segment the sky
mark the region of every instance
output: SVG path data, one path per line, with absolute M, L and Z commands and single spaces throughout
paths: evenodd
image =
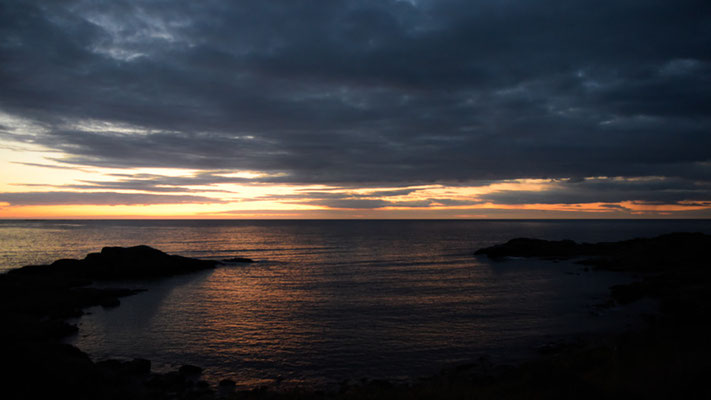
M 138 0 L 84 1 L 0 0 L 0 218 L 711 218 L 711 3 L 707 0 L 280 0 L 248 1 Z

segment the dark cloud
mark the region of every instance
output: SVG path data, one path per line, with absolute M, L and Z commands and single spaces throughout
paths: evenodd
M 386 189 L 384 190 L 372 189 L 362 193 L 353 192 L 345 188 L 338 187 L 330 190 L 322 190 L 318 191 L 308 190 L 302 190 L 292 194 L 274 195 L 267 195 L 255 197 L 250 200 L 261 201 L 267 200 L 271 201 L 292 200 L 329 200 L 352 199 L 383 198 L 409 195 L 417 191 L 417 188 L 408 188 L 393 190 Z
M 67 166 L 68 165 L 46 164 L 40 163 L 18 162 L 13 162 L 13 164 L 23 165 L 27 166 L 44 168 L 57 169 L 67 169 L 72 170 L 76 169 L 75 167 Z
M 594 179 L 582 181 L 569 181 L 561 182 L 550 189 L 539 191 L 522 191 L 506 190 L 494 192 L 481 196 L 481 200 L 492 202 L 496 204 L 567 204 L 590 203 L 616 203 L 628 201 L 640 201 L 652 204 L 677 204 L 681 202 L 711 200 L 708 183 L 690 181 L 681 179 L 655 178 L 628 180 L 618 178 L 616 179 Z
M 375 209 L 387 207 L 428 207 L 432 201 L 396 201 L 388 199 L 388 197 L 404 196 L 415 192 L 418 190 L 413 188 L 394 190 L 377 190 L 367 193 L 356 193 L 338 188 L 337 191 L 302 191 L 293 194 L 277 195 L 268 195 L 255 197 L 244 201 L 276 201 L 294 204 L 301 204 L 322 206 L 335 209 Z
M 335 191 L 302 191 L 294 194 L 261 196 L 250 199 L 252 201 L 277 201 L 285 203 L 323 206 L 333 209 L 377 209 L 389 207 L 412 208 L 425 208 L 433 206 L 464 206 L 482 204 L 481 200 L 456 200 L 444 198 L 431 198 L 420 200 L 398 200 L 393 198 L 409 195 L 418 191 L 417 187 L 395 190 L 375 190 L 364 193 L 355 193 L 338 187 Z
M 164 195 L 137 193 L 95 192 L 58 192 L 32 192 L 0 193 L 0 203 L 8 203 L 13 206 L 61 205 L 134 205 L 167 204 L 222 203 L 225 202 L 220 200 L 201 196 L 183 195 Z
M 433 200 L 392 201 L 391 200 L 375 199 L 349 198 L 343 199 L 305 199 L 296 203 L 301 204 L 306 204 L 322 206 L 334 209 L 376 209 L 390 207 L 423 208 L 431 207 Z
M 66 189 L 89 190 L 137 190 L 147 192 L 171 193 L 196 192 L 196 190 L 177 186 L 167 186 L 157 185 L 149 181 L 122 181 L 116 182 L 94 181 L 83 181 L 83 184 L 71 184 L 58 186 Z
M 226 177 L 209 172 L 205 172 L 194 176 L 177 177 L 147 174 L 140 174 L 128 175 L 115 181 L 80 181 L 80 184 L 63 185 L 60 187 L 71 189 L 90 189 L 133 190 L 151 192 L 203 192 L 207 191 L 216 192 L 230 192 L 225 190 L 209 187 L 210 185 L 230 183 L 241 184 L 252 182 L 245 178 L 240 178 Z M 202 186 L 202 189 L 192 189 L 187 186 Z M 114 176 L 119 175 L 123 174 L 114 174 Z
M 497 179 L 661 176 L 691 181 L 711 181 L 711 138 L 711 52 L 711 2 L 700 0 L 623 0 L 583 1 L 359 0 L 239 2 L 139 1 L 118 0 L 101 4 L 87 1 L 0 1 L 0 111 L 26 123 L 2 121 L 1 138 L 38 144 L 65 154 L 57 159 L 69 164 L 118 167 L 180 167 L 207 171 L 241 169 L 284 174 L 258 179 L 262 182 L 321 183 L 347 186 L 392 184 L 402 186 L 435 182 L 453 184 Z M 711 197 L 707 186 L 660 195 L 648 187 L 622 194 L 587 185 L 588 189 L 520 195 L 538 202 L 601 201 L 617 198 L 691 200 Z M 114 188 L 137 185 L 151 191 L 169 191 L 170 185 L 127 181 L 119 184 L 87 183 L 91 187 Z M 516 203 L 512 193 L 500 193 L 488 199 Z M 207 185 L 223 180 L 215 174 L 199 178 Z M 360 200 L 350 205 L 377 205 Z
M 328 208 L 347 209 L 372 209 L 386 207 L 393 204 L 387 201 L 375 199 L 334 199 L 330 200 L 314 200 L 304 201 L 301 203 L 330 207 Z

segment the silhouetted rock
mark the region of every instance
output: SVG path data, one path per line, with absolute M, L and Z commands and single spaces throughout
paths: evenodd
M 146 359 L 138 358 L 131 360 L 125 364 L 127 373 L 137 375 L 145 375 L 151 373 L 151 361 Z
M 505 257 L 549 257 L 564 258 L 577 255 L 582 251 L 581 246 L 572 240 L 550 241 L 538 239 L 521 238 L 517 238 L 511 240 L 504 244 L 494 246 L 478 250 L 475 254 L 483 254 L 495 259 Z
M 137 246 L 128 248 L 114 247 L 105 247 L 98 253 L 89 254 L 84 261 L 94 268 L 94 272 L 101 278 L 140 278 L 161 277 L 193 272 L 206 269 L 214 268 L 214 261 L 200 260 L 174 255 L 170 255 L 147 246 Z
M 688 267 L 708 266 L 708 252 L 711 247 L 711 236 L 700 233 L 672 233 L 652 238 L 633 239 L 618 242 L 586 243 L 579 243 L 569 240 L 553 241 L 522 238 L 513 239 L 506 243 L 478 250 L 475 255 L 486 255 L 493 259 L 500 259 L 506 257 L 533 257 L 565 259 L 586 257 L 579 263 L 605 269 L 618 270 L 658 271 L 666 268 L 679 266 Z
M 7 275 L 22 276 L 33 276 L 58 277 L 62 279 L 57 284 L 70 280 L 86 284 L 87 280 L 147 279 L 165 277 L 214 268 L 216 262 L 208 260 L 201 260 L 174 255 L 170 255 L 151 247 L 142 245 L 128 248 L 116 247 L 104 247 L 100 253 L 91 253 L 82 260 L 66 259 L 57 260 L 50 265 L 34 266 L 29 266 L 9 271 Z
M 223 398 L 229 398 L 234 396 L 236 389 L 236 384 L 233 380 L 229 379 L 222 379 L 218 385 L 218 397 Z
M 503 244 L 479 250 L 475 254 L 483 254 L 495 259 L 511 256 L 518 257 L 540 257 L 565 259 L 578 258 L 577 263 L 594 266 L 599 269 L 636 272 L 644 274 L 642 280 L 628 284 L 616 285 L 610 288 L 613 301 L 605 304 L 627 304 L 646 297 L 661 299 L 662 306 L 678 317 L 707 315 L 711 313 L 711 294 L 704 288 L 707 282 L 711 282 L 711 259 L 708 254 L 711 249 L 711 235 L 699 233 L 672 233 L 652 238 L 633 239 L 618 242 L 588 243 L 579 244 L 572 241 L 550 241 L 534 239 L 515 239 Z
M 239 257 L 233 257 L 235 258 L 223 259 L 222 262 L 231 263 L 254 263 L 255 261 L 249 258 Z
M 135 359 L 130 361 L 108 360 L 101 361 L 96 363 L 96 367 L 102 372 L 104 376 L 110 376 L 115 379 L 117 377 L 127 377 L 144 376 L 150 374 L 151 370 L 151 363 L 149 360 L 141 359 Z
M 60 343 L 58 339 L 77 332 L 77 327 L 64 322 L 66 318 L 80 316 L 85 308 L 92 306 L 114 307 L 120 304 L 119 298 L 137 293 L 142 290 L 86 287 L 94 280 L 153 279 L 212 268 L 217 263 L 167 254 L 147 246 L 137 246 L 128 248 L 106 247 L 99 253 L 92 253 L 82 260 L 61 259 L 49 265 L 28 266 L 0 275 L 0 351 L 5 366 L 11 366 L 9 373 L 2 377 L 9 383 L 0 389 L 0 398 L 12 399 L 65 397 L 91 399 L 150 398 L 166 398 L 168 393 L 174 393 L 176 398 L 196 398 L 210 393 L 207 387 L 191 388 L 181 373 L 165 376 L 150 373 L 151 362 L 140 358 L 128 362 L 113 360 L 93 363 L 86 354 L 72 346 Z M 164 387 L 154 392 L 148 382 L 154 380 L 164 382 Z M 40 379 L 43 385 L 35 384 Z
M 219 387 L 232 388 L 233 388 L 237 385 L 236 384 L 233 380 L 229 379 L 222 379 L 219 383 Z
M 203 370 L 202 368 L 192 365 L 184 365 L 179 368 L 179 373 L 185 376 L 194 376 L 202 374 Z

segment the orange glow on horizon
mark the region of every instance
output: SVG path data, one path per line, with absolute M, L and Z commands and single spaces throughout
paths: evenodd
M 677 212 L 711 210 L 711 202 L 689 204 L 657 205 L 634 202 L 615 203 L 548 204 L 529 204 L 511 205 L 488 203 L 464 206 L 400 207 L 385 207 L 373 209 L 339 209 L 317 206 L 276 207 L 271 209 L 231 209 L 227 206 L 191 204 L 126 206 L 74 205 L 50 206 L 31 206 L 15 207 L 0 205 L 0 218 L 15 219 L 86 219 L 97 218 L 120 219 L 287 219 L 328 219 L 371 218 L 375 219 L 408 218 L 542 218 L 541 213 L 552 213 L 547 217 L 564 218 L 567 213 L 572 218 L 580 218 L 587 214 L 593 218 L 608 216 L 620 217 L 620 209 L 633 216 L 670 216 Z
M 509 204 L 492 202 L 487 195 L 522 193 L 537 196 L 568 189 L 562 181 L 551 179 L 515 179 L 469 185 L 449 185 L 441 183 L 422 185 L 370 187 L 341 187 L 336 185 L 268 183 L 259 180 L 287 176 L 283 173 L 245 170 L 223 170 L 207 171 L 173 168 L 138 168 L 124 169 L 74 166 L 62 162 L 61 155 L 27 143 L 16 148 L 0 148 L 0 219 L 138 218 L 249 219 L 349 219 L 370 218 L 374 219 L 487 218 L 572 218 L 711 217 L 711 201 L 653 204 L 640 201 L 577 203 L 539 203 Z M 660 177 L 621 178 L 614 177 L 588 177 L 587 181 L 633 182 L 664 179 Z M 54 193 L 62 193 L 63 199 L 52 205 Z

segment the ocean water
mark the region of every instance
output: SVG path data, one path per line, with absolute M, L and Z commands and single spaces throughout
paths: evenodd
M 529 220 L 525 221 L 0 221 L 0 268 L 4 270 L 66 258 L 80 258 L 105 246 L 149 245 L 170 253 L 206 259 L 221 259 L 238 256 L 254 258 L 257 263 L 226 265 L 214 270 L 152 282 L 119 282 L 110 286 L 147 288 L 146 292 L 122 299 L 121 307 L 107 310 L 97 307 L 78 320 L 79 333 L 68 340 L 97 359 L 145 357 L 153 361 L 154 370 L 167 371 L 187 363 L 202 366 L 209 381 L 230 378 L 243 387 L 304 385 L 323 386 L 349 379 L 370 378 L 408 380 L 486 356 L 495 362 L 514 362 L 533 355 L 537 346 L 573 336 L 619 329 L 636 321 L 644 306 L 603 310 L 595 306 L 606 299 L 609 285 L 632 281 L 634 276 L 587 270 L 574 263 L 531 260 L 496 262 L 473 256 L 475 250 L 516 237 L 608 241 L 651 236 L 676 231 L 697 231 L 711 233 L 711 220 L 641 221 Z

